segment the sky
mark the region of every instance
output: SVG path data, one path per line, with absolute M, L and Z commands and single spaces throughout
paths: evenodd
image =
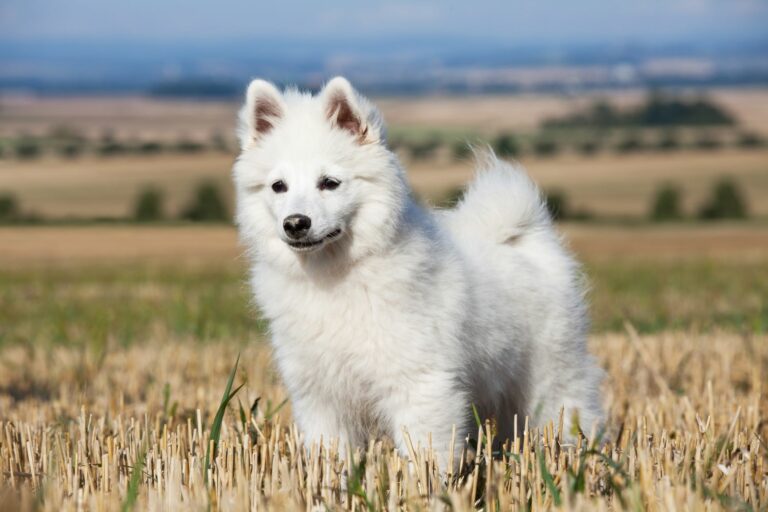
M 283 39 L 356 41 L 410 37 L 462 37 L 510 43 L 544 44 L 548 43 L 633 42 L 648 44 L 691 40 L 719 42 L 768 39 L 768 0 L 462 0 L 364 1 L 358 0 L 319 1 L 311 0 L 285 0 L 268 3 L 256 0 L 22 0 L 0 0 L 0 39 L 12 40 L 175 41 L 203 43 L 255 39 Z

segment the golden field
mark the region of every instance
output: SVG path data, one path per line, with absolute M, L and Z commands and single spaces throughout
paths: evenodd
M 608 421 L 605 433 L 591 432 L 574 447 L 562 443 L 559 425 L 521 432 L 500 451 L 489 451 L 492 423 L 481 425 L 452 472 L 436 466 L 427 443 L 415 441 L 407 457 L 396 454 L 387 440 L 375 440 L 364 450 L 341 453 L 333 439 L 324 447 L 305 446 L 291 421 L 290 403 L 271 363 L 264 326 L 249 306 L 244 264 L 233 228 L 213 226 L 96 226 L 0 228 L 0 287 L 0 510 L 550 510 L 763 510 L 768 504 L 768 470 L 765 377 L 768 371 L 768 338 L 764 335 L 768 308 L 768 230 L 749 225 L 629 227 L 562 225 L 569 244 L 587 264 L 596 329 L 589 346 L 607 372 L 604 389 Z M 216 456 L 204 465 L 216 412 L 238 354 L 240 358 L 232 385 L 244 384 L 225 409 Z
M 69 126 L 93 138 L 108 130 L 121 137 L 156 137 L 162 139 L 173 139 L 181 132 L 190 137 L 207 137 L 214 131 L 234 135 L 233 125 L 239 104 L 231 101 L 166 100 L 141 97 L 102 97 L 36 98 L 24 96 L 5 96 L 0 99 L 0 136 L 11 136 L 19 133 L 46 134 L 52 126 Z M 479 96 L 449 96 L 373 98 L 391 126 L 412 127 L 439 126 L 461 130 L 469 129 L 490 132 L 502 130 L 531 130 L 547 118 L 584 106 L 595 99 L 604 98 L 623 106 L 640 103 L 646 92 L 641 90 L 588 92 L 577 95 L 528 94 Z M 707 91 L 707 96 L 726 107 L 749 129 L 768 135 L 768 91 L 764 88 L 715 88 Z
M 48 218 L 123 218 L 130 215 L 138 193 L 150 185 L 163 192 L 168 217 L 182 210 L 200 181 L 212 181 L 231 199 L 230 172 L 234 156 L 234 128 L 238 103 L 231 101 L 174 101 L 135 97 L 113 98 L 35 98 L 0 96 L 0 141 L 7 140 L 6 156 L 0 159 L 0 193 L 14 194 L 24 212 Z M 694 214 L 710 192 L 713 184 L 723 178 L 733 179 L 743 191 L 753 216 L 766 217 L 768 208 L 768 147 L 736 147 L 731 140 L 739 133 L 752 133 L 768 137 L 768 89 L 741 89 L 713 89 L 705 95 L 730 112 L 738 122 L 738 127 L 675 130 L 689 145 L 670 151 L 617 152 L 614 146 L 621 130 L 614 134 L 595 134 L 589 131 L 559 134 L 562 147 L 556 155 L 544 156 L 528 151 L 521 156 L 521 162 L 545 190 L 566 193 L 571 209 L 599 216 L 645 218 L 658 187 L 669 183 L 680 187 L 684 213 Z M 536 94 L 506 96 L 387 98 L 377 99 L 394 139 L 418 140 L 439 135 L 445 146 L 427 159 L 411 159 L 402 147 L 400 151 L 416 193 L 427 201 L 438 202 L 467 182 L 474 170 L 469 157 L 450 157 L 451 148 L 464 142 L 491 142 L 499 133 L 510 130 L 522 139 L 532 138 L 545 120 L 583 108 L 599 98 L 618 106 L 637 105 L 645 98 L 646 91 L 593 92 L 576 96 Z M 149 141 L 166 144 L 167 148 L 186 139 L 207 144 L 218 136 L 229 148 L 188 154 L 169 150 L 143 155 L 133 152 L 102 157 L 90 150 L 70 159 L 55 155 L 53 149 L 34 159 L 13 159 L 10 148 L 19 137 L 38 136 L 56 146 L 51 138 L 61 131 L 82 137 L 96 145 L 105 135 L 128 145 Z M 573 150 L 574 142 L 589 136 L 608 145 L 596 154 L 585 155 Z M 730 142 L 715 150 L 690 146 L 694 139 L 713 135 Z M 651 144 L 665 131 L 625 130 L 629 134 L 642 135 Z
M 559 425 L 521 432 L 498 452 L 491 452 L 492 424 L 482 424 L 452 471 L 437 466 L 429 445 L 414 441 L 407 457 L 397 456 L 388 440 L 374 440 L 366 449 L 341 452 L 335 440 L 324 446 L 306 446 L 290 420 L 289 406 L 279 409 L 285 396 L 262 344 L 239 345 L 236 339 L 201 345 L 193 340 L 146 339 L 132 346 L 99 353 L 75 348 L 8 347 L 2 351 L 0 449 L 3 484 L 1 510 L 117 510 L 128 505 L 141 510 L 504 510 L 763 510 L 768 503 L 768 474 L 765 375 L 768 365 L 768 340 L 763 336 L 674 332 L 638 337 L 631 326 L 626 333 L 594 336 L 590 346 L 607 372 L 605 392 L 610 427 L 601 441 L 595 432 L 575 445 L 563 444 Z M 234 385 L 245 383 L 225 415 L 216 456 L 205 466 L 206 449 L 211 443 L 211 426 L 226 380 L 239 352 L 241 358 Z
M 759 216 L 768 216 L 768 167 L 768 150 L 732 150 L 714 152 L 684 151 L 678 154 L 642 154 L 623 156 L 608 154 L 590 158 L 568 155 L 551 158 L 524 158 L 522 162 L 535 180 L 547 189 L 556 189 L 567 193 L 571 205 L 577 209 L 586 208 L 596 215 L 646 216 L 657 186 L 669 182 L 681 185 L 683 192 L 683 207 L 691 213 L 705 199 L 713 183 L 724 177 L 731 177 L 741 184 L 752 214 Z M 152 157 L 129 156 L 113 158 L 86 157 L 72 161 L 49 158 L 31 162 L 0 161 L 0 190 L 14 192 L 26 211 L 53 217 L 122 217 L 129 215 L 137 195 L 144 186 L 153 185 L 164 191 L 168 213 L 181 209 L 200 181 L 211 180 L 231 197 L 230 172 L 234 157 L 227 154 L 205 153 L 200 155 L 164 155 Z M 452 190 L 465 184 L 472 176 L 474 167 L 471 161 L 449 162 L 408 162 L 407 168 L 414 190 L 427 201 L 438 201 Z

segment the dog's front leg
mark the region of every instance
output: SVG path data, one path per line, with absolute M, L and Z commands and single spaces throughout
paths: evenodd
M 339 455 L 343 459 L 348 444 L 352 441 L 335 408 L 324 400 L 319 400 L 308 397 L 294 399 L 293 410 L 300 431 L 303 435 L 305 448 L 310 452 L 314 443 L 317 448 L 328 450 L 337 443 Z
M 420 448 L 427 448 L 430 437 L 432 449 L 442 472 L 452 471 L 457 466 L 460 453 L 467 431 L 467 419 L 472 408 L 462 393 L 453 389 L 449 381 L 442 387 L 433 385 L 421 387 L 403 394 L 402 398 L 394 409 L 392 423 L 394 430 L 393 435 L 398 451 L 404 456 L 411 457 L 411 448 L 418 454 Z

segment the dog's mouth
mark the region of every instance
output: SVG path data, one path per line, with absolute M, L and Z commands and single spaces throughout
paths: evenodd
M 321 238 L 314 240 L 290 241 L 285 242 L 293 249 L 298 252 L 309 252 L 318 248 L 324 244 L 333 241 L 341 236 L 342 232 L 341 228 L 337 228 Z

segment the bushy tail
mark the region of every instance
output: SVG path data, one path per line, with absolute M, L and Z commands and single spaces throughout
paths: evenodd
M 532 230 L 550 226 L 551 221 L 545 201 L 536 185 L 521 167 L 500 160 L 490 151 L 477 155 L 478 161 L 477 174 L 452 216 L 453 227 L 459 229 L 464 233 L 503 243 L 512 241 Z

